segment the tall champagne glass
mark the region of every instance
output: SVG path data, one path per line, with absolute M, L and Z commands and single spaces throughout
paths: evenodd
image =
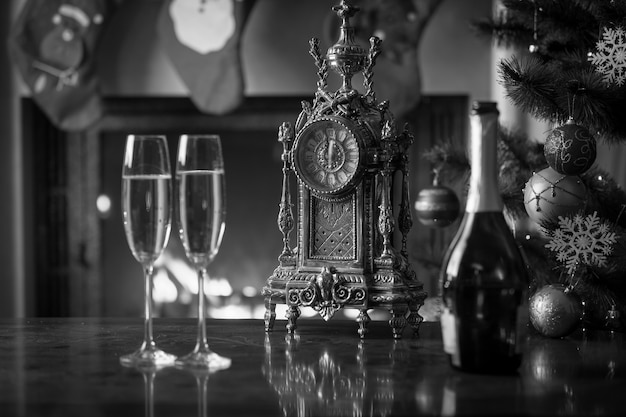
M 207 277 L 207 268 L 218 252 L 224 231 L 226 210 L 224 168 L 220 137 L 216 135 L 182 135 L 179 142 L 176 173 L 179 209 L 179 235 L 187 256 L 197 271 L 198 283 L 198 303 L 197 344 L 192 352 L 176 361 L 177 366 L 208 369 L 213 371 L 230 367 L 231 360 L 217 354 L 210 349 L 207 340 L 205 318 L 206 314 L 204 284 Z
M 160 256 L 168 242 L 171 227 L 172 197 L 171 170 L 167 143 L 165 136 L 151 135 L 129 135 L 126 142 L 122 178 L 122 205 L 124 226 L 127 242 L 134 257 L 141 264 L 144 273 L 145 305 L 144 336 L 143 344 L 136 352 L 120 357 L 120 362 L 126 366 L 165 366 L 174 364 L 176 357 L 163 351 L 157 347 L 153 338 L 152 323 L 152 279 L 155 260 Z

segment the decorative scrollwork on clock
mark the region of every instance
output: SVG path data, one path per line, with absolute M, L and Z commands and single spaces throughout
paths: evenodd
M 288 303 L 293 307 L 311 307 L 319 313 L 322 318 L 327 321 L 331 319 L 335 313 L 337 311 L 346 305 L 363 305 L 367 300 L 367 293 L 364 287 L 349 286 L 347 280 L 343 277 L 330 269 L 325 267 L 320 273 L 303 288 L 290 288 L 288 291 Z

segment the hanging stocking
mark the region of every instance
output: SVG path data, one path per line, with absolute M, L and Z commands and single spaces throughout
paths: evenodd
M 113 8 L 113 0 L 27 0 L 12 29 L 9 39 L 11 58 L 31 92 L 33 99 L 53 123 L 61 129 L 71 131 L 81 130 L 87 128 L 101 117 L 101 100 L 99 96 L 99 82 L 96 76 L 95 65 L 99 40 Z
M 244 84 L 240 52 L 240 41 L 245 23 L 256 0 L 165 0 L 159 17 L 158 28 L 161 42 L 171 62 L 189 91 L 193 102 L 200 111 L 211 114 L 223 114 L 233 110 L 242 102 L 244 91 Z

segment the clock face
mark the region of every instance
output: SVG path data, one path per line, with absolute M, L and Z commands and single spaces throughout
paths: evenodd
M 293 159 L 296 172 L 301 181 L 314 192 L 326 194 L 335 194 L 344 191 L 354 182 L 361 170 L 361 149 L 353 130 L 341 121 L 333 119 L 322 119 L 313 122 L 303 128 L 296 138 Z

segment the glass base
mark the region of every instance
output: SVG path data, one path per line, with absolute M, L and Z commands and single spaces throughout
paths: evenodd
M 231 359 L 221 356 L 218 354 L 209 350 L 210 351 L 194 351 L 187 355 L 181 357 L 175 361 L 176 366 L 182 368 L 206 370 L 210 372 L 213 372 L 229 368 L 231 364 Z
M 165 352 L 157 348 L 153 349 L 140 349 L 130 354 L 124 355 L 120 357 L 120 362 L 123 366 L 132 367 L 162 367 L 174 365 L 176 360 L 176 356 Z

